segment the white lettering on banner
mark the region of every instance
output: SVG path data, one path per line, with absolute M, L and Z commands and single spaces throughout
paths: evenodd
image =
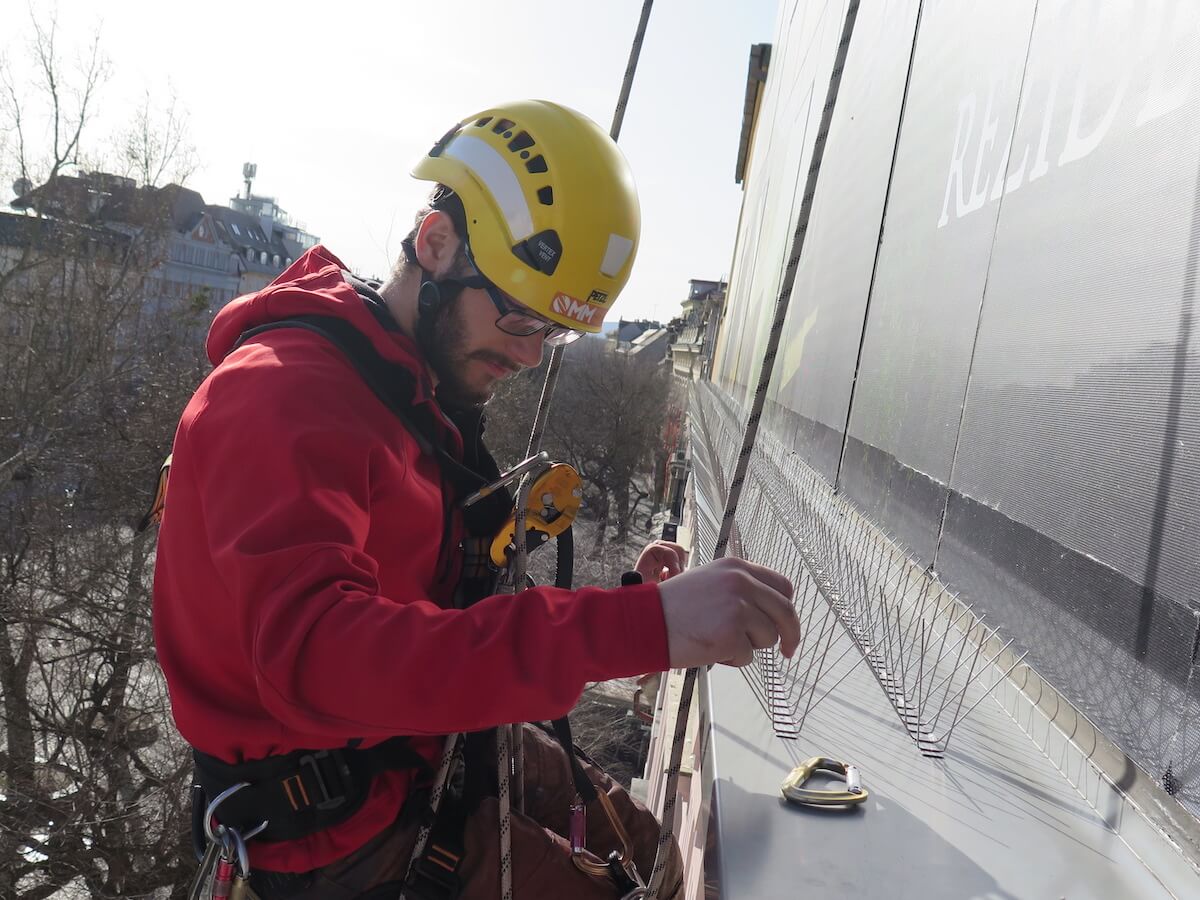
M 1053 19 L 1037 22 L 1037 34 L 1052 28 L 1059 38 L 1043 36 L 1030 51 L 1040 56 L 1054 40 L 1076 40 L 1090 51 L 1074 65 L 1069 54 L 1061 53 L 1039 70 L 1028 70 L 1016 111 L 1019 121 L 1013 125 L 1009 108 L 1018 83 L 1011 80 L 1017 69 L 990 79 L 982 115 L 978 115 L 982 90 L 965 93 L 959 101 L 942 204 L 937 229 L 1045 176 L 1052 169 L 1076 163 L 1093 154 L 1113 133 L 1120 136 L 1186 106 L 1200 68 L 1186 51 L 1193 43 L 1199 16 L 1192 0 L 1147 0 L 1145 7 L 1128 1 L 1103 7 L 1081 0 L 1059 6 Z M 1072 92 L 1069 113 L 1058 103 L 1064 84 Z M 1019 125 L 1041 119 L 1035 137 Z M 1004 140 L 998 140 L 1000 127 L 1009 133 Z M 1135 22 L 1142 33 L 1130 35 Z
M 989 182 L 985 166 L 985 155 L 994 145 L 999 122 L 994 116 L 993 111 L 997 83 L 993 81 L 989 87 L 987 101 L 982 120 L 982 132 L 976 157 L 975 174 L 972 183 L 972 192 L 968 212 L 982 207 L 987 200 Z M 979 184 L 982 175 L 983 185 Z
M 558 314 L 574 320 L 582 324 L 592 324 L 596 313 L 600 312 L 600 307 L 581 301 L 560 292 L 553 298 L 551 306 L 552 311 Z
M 964 180 L 963 163 L 973 125 L 976 102 L 975 96 L 973 92 L 960 100 L 958 122 L 956 126 L 954 144 L 944 198 L 942 213 L 938 223 L 939 229 L 949 222 L 949 203 L 953 191 L 956 203 L 956 218 L 964 215 L 970 211 L 963 196 Z
M 1029 173 L 1028 182 L 1036 180 L 1046 174 L 1049 168 L 1047 157 L 1047 151 L 1050 131 L 1061 78 L 1061 65 L 1056 64 L 1053 69 L 1050 84 L 1044 103 L 1042 125 L 1034 164 Z M 1013 185 L 1012 190 L 1016 190 L 1021 186 L 1019 182 Z M 1036 90 L 1036 84 L 1031 90 Z
M 1124 66 L 1109 104 L 1091 134 L 1085 136 L 1080 134 L 1081 117 L 1091 71 L 1095 66 L 1095 54 L 1089 54 L 1083 61 L 1078 75 L 1069 124 L 1063 150 L 1058 159 L 1059 166 L 1085 158 L 1095 150 L 1110 130 L 1128 89 L 1131 76 L 1131 65 Z M 1099 16 L 1103 14 L 1099 8 L 1093 8 L 1093 15 Z M 1092 33 L 1099 31 L 1099 27 L 1093 27 Z

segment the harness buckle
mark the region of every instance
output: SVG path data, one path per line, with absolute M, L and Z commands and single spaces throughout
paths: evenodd
M 347 796 L 344 790 L 344 784 L 339 786 L 343 791 L 336 795 L 330 790 L 321 769 L 320 762 L 326 759 L 331 759 L 335 767 L 334 771 L 343 779 L 347 778 L 349 774 L 349 769 L 338 751 L 332 751 L 325 749 L 301 756 L 298 762 L 300 769 L 307 767 L 312 771 L 317 786 L 321 795 L 321 799 L 313 805 L 319 810 L 329 810 L 338 808 L 346 802 Z
M 786 800 L 794 803 L 817 806 L 849 806 L 864 802 L 868 797 L 868 793 L 862 786 L 858 768 L 843 762 L 823 757 L 812 757 L 795 768 L 783 782 L 781 790 Z M 818 771 L 834 774 L 842 777 L 845 782 L 845 790 L 805 788 L 804 784 Z
M 413 862 L 405 882 L 404 896 L 413 900 L 453 900 L 459 896 L 462 886 L 457 871 L 459 860 L 454 854 L 434 845 L 428 855 L 423 854 Z

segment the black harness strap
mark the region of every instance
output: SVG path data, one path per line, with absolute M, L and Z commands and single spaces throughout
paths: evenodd
M 241 335 L 234 349 L 253 337 L 269 331 L 285 328 L 299 328 L 318 335 L 339 349 L 371 390 L 413 436 L 421 450 L 437 462 L 455 498 L 465 497 L 500 476 L 497 465 L 480 440 L 466 441 L 469 429 L 464 415 L 447 409 L 446 414 L 464 436 L 465 465 L 449 453 L 438 438 L 439 430 L 431 410 L 419 408 L 413 401 L 416 385 L 414 375 L 402 365 L 388 361 L 380 355 L 368 337 L 346 320 L 334 316 L 303 315 L 264 324 L 248 330 Z M 511 511 L 512 497 L 507 490 L 497 491 L 463 511 L 464 526 L 471 536 L 491 539 L 504 523 Z M 387 315 L 386 310 L 375 310 L 375 304 L 370 306 L 377 317 Z M 367 289 L 354 284 L 368 302 Z M 474 432 L 479 432 L 482 428 L 476 415 Z
M 565 716 L 550 723 L 553 732 L 568 759 L 574 784 L 577 792 L 585 803 L 590 803 L 596 800 L 598 795 L 595 787 L 582 768 L 573 739 L 569 718 Z
M 303 750 L 236 764 L 227 763 L 194 749 L 197 780 L 209 800 L 236 784 L 245 782 L 249 785 L 234 792 L 214 812 L 220 822 L 246 834 L 266 820 L 268 826 L 256 836 L 263 841 L 284 841 L 299 838 L 341 823 L 358 811 L 366 800 L 373 777 L 385 771 L 412 769 L 424 775 L 433 774 L 426 760 L 411 747 L 407 737 L 396 737 L 369 748 L 340 748 L 315 751 Z
M 448 784 L 432 823 L 424 851 L 413 861 L 404 885 L 405 896 L 410 900 L 454 900 L 461 893 L 461 880 L 459 874 L 465 852 L 465 834 L 468 816 L 474 808 L 461 791 Z
M 263 333 L 284 328 L 297 328 L 318 334 L 339 349 L 371 390 L 400 421 L 416 440 L 422 452 L 434 457 L 456 484 L 460 481 L 474 489 L 483 484 L 485 479 L 460 464 L 431 436 L 436 431 L 430 416 L 419 414 L 412 401 L 415 389 L 415 379 L 407 369 L 382 359 L 366 335 L 345 320 L 335 316 L 304 315 L 267 323 L 243 332 L 232 349 Z

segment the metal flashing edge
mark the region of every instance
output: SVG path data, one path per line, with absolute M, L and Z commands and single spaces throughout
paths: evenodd
M 1149 774 L 1139 767 L 1030 665 L 1021 661 L 1008 676 L 997 681 L 991 693 L 1003 709 L 1113 831 L 1164 886 L 1176 896 L 1194 896 L 1200 871 L 1200 823 Z M 1017 654 L 1011 648 L 1001 653 L 995 664 L 1000 672 L 1015 665 Z M 949 606 L 962 603 L 943 588 L 943 599 Z M 1000 651 L 999 638 L 992 638 L 985 650 Z

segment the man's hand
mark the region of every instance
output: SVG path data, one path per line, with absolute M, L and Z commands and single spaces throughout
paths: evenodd
M 659 589 L 668 638 L 670 663 L 673 668 L 690 668 L 719 662 L 742 667 L 753 661 L 753 650 L 772 647 L 779 640 L 784 655 L 790 658 L 797 648 L 800 637 L 800 625 L 792 603 L 793 587 L 787 578 L 772 569 L 739 559 L 725 558 L 690 570 L 661 584 Z
M 644 583 L 659 583 L 682 572 L 686 566 L 688 552 L 680 544 L 664 540 L 655 540 L 648 544 L 640 554 L 634 568 L 642 576 Z

